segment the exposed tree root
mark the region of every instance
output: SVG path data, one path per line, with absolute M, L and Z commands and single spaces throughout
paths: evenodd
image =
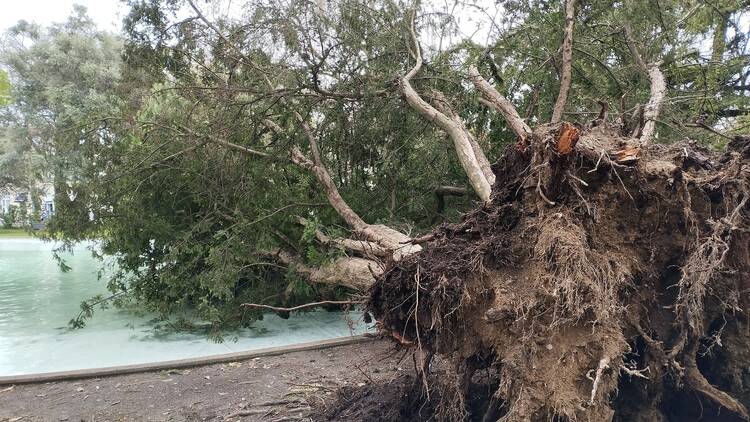
M 491 200 L 455 224 L 444 224 L 423 239 L 423 250 L 387 267 L 372 289 L 368 307 L 385 331 L 397 333 L 403 344 L 454 362 L 455 375 L 429 385 L 435 418 L 443 420 L 567 421 L 692 420 L 747 420 L 750 401 L 750 325 L 748 321 L 750 276 L 750 139 L 737 137 L 722 156 L 688 142 L 666 146 L 625 138 L 604 123 L 585 131 L 563 123 L 537 128 L 525 149 L 509 148 L 494 168 L 496 179 Z M 487 370 L 498 375 L 484 406 L 468 406 L 473 377 Z

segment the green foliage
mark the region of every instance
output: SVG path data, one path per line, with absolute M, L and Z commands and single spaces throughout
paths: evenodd
M 0 68 L 0 107 L 8 105 L 11 101 L 11 88 L 10 83 L 7 72 Z
M 10 229 L 14 227 L 14 226 L 18 220 L 18 215 L 17 206 L 11 205 L 7 213 L 0 214 L 0 218 L 2 218 L 3 224 L 4 229 Z
M 10 75 L 12 102 L 1 110 L 5 134 L 0 139 L 0 171 L 0 184 L 31 184 L 29 180 L 55 180 L 57 213 L 46 235 L 67 245 L 87 239 L 100 239 L 104 253 L 116 257 L 117 270 L 106 280 L 113 297 L 87 301 L 72 326 L 79 326 L 93 311 L 92 303 L 113 301 L 159 313 L 166 327 L 200 329 L 216 337 L 223 327 L 243 327 L 262 315 L 259 311 L 240 308 L 242 302 L 292 305 L 320 297 L 341 297 L 346 291 L 314 285 L 276 260 L 276 250 L 288 250 L 308 266 L 324 266 L 347 252 L 317 241 L 316 229 L 332 237 L 349 235 L 314 176 L 287 160 L 294 145 L 310 156 L 310 145 L 295 116 L 297 112 L 310 124 L 323 160 L 343 198 L 367 223 L 383 223 L 412 234 L 426 231 L 442 218 L 435 210 L 434 186 L 467 186 L 466 178 L 444 133 L 413 111 L 399 95 L 395 80 L 414 65 L 408 26 L 414 5 L 397 2 L 328 2 L 324 14 L 308 1 L 277 2 L 273 0 L 247 2 L 243 17 L 217 19 L 209 27 L 199 18 L 184 19 L 184 0 L 131 0 L 122 37 L 97 30 L 81 8 L 65 22 L 44 28 L 23 21 L 11 30 L 0 58 Z M 629 115 L 649 98 L 649 80 L 638 70 L 621 33 L 624 21 L 631 25 L 645 62 L 661 62 L 670 89 L 658 127 L 658 140 L 666 142 L 688 136 L 716 141 L 686 124 L 697 118 L 735 134 L 746 129 L 747 116 L 726 116 L 747 109 L 747 34 L 733 29 L 747 6 L 726 0 L 712 8 L 696 1 L 611 3 L 594 0 L 580 5 L 575 30 L 572 93 L 564 119 L 584 124 L 598 114 L 597 100 L 608 101 L 612 118 Z M 431 90 L 441 90 L 493 161 L 515 137 L 504 121 L 482 105 L 464 75 L 472 63 L 513 103 L 532 126 L 548 121 L 559 87 L 559 50 L 564 20 L 561 1 L 505 1 L 488 37 L 482 41 L 465 36 L 454 14 L 420 5 L 415 16 L 427 62 L 412 84 L 429 101 Z M 446 215 L 452 220 L 473 205 L 473 197 L 450 198 Z M 216 143 L 216 139 L 266 154 L 273 159 L 260 159 Z M 271 120 L 282 133 L 268 127 Z

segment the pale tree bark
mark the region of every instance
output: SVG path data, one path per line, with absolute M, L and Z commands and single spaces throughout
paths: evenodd
M 356 233 L 363 236 L 368 240 L 374 242 L 391 251 L 395 260 L 399 260 L 405 256 L 421 251 L 421 247 L 410 243 L 410 237 L 396 230 L 384 225 L 375 225 L 367 224 L 346 202 L 341 196 L 326 167 L 322 161 L 316 138 L 309 126 L 299 114 L 295 112 L 295 115 L 308 139 L 313 159 L 307 158 L 296 146 L 292 150 L 291 159 L 293 163 L 309 170 L 316 178 L 322 187 L 330 204 L 351 228 Z
M 396 261 L 423 249 L 414 239 L 388 226 L 367 224 L 342 198 L 322 159 L 315 135 L 308 124 L 297 111 L 293 112 L 309 142 L 310 156 L 305 155 L 299 147 L 293 145 L 288 159 L 291 163 L 307 170 L 316 178 L 331 205 L 352 230 L 355 235 L 364 239 L 328 239 L 326 240 L 364 257 L 344 257 L 320 268 L 309 268 L 287 253 L 277 254 L 281 260 L 287 262 L 316 283 L 345 285 L 358 290 L 366 290 L 382 270 L 377 259 L 388 255 Z M 489 201 L 494 177 L 488 161 L 481 148 L 459 117 L 444 103 L 450 117 L 424 101 L 410 84 L 411 78 L 419 72 L 422 66 L 421 50 L 414 28 L 414 16 L 411 17 L 410 34 L 414 44 L 415 66 L 400 81 L 401 90 L 408 103 L 424 117 L 434 122 L 450 136 L 459 159 L 477 195 L 484 201 Z M 277 161 L 282 158 L 229 142 L 212 134 L 203 139 L 249 156 Z M 193 2 L 189 0 L 189 4 L 207 26 L 234 48 L 233 44 L 203 15 Z M 264 120 L 265 125 L 277 133 L 284 133 L 280 126 L 269 120 Z M 276 90 L 268 75 L 258 68 L 259 73 L 265 80 L 269 90 Z M 235 48 L 236 54 L 251 65 L 256 65 L 239 50 Z M 287 103 L 283 97 L 279 101 L 293 111 L 294 106 Z
M 653 64 L 649 70 L 648 75 L 650 82 L 650 98 L 644 109 L 644 125 L 640 139 L 641 143 L 645 144 L 649 143 L 654 136 L 656 131 L 656 121 L 660 113 L 661 106 L 666 95 L 666 81 L 662 71 L 658 62 Z
M 648 77 L 650 84 L 650 97 L 648 102 L 644 108 L 643 116 L 644 122 L 642 130 L 640 132 L 640 143 L 645 144 L 650 142 L 654 136 L 656 131 L 656 121 L 660 113 L 661 106 L 665 98 L 667 89 L 666 80 L 663 73 L 660 68 L 660 63 L 656 62 L 648 66 L 641 55 L 631 30 L 628 25 L 623 25 L 623 31 L 628 47 L 639 70 Z
M 368 240 L 363 241 L 355 239 L 331 239 L 321 233 L 315 234 L 322 243 L 331 243 L 362 255 L 364 257 L 340 257 L 331 262 L 316 268 L 308 267 L 287 252 L 276 254 L 279 259 L 312 282 L 319 284 L 338 285 L 345 286 L 358 291 L 366 291 L 382 272 L 381 258 L 399 260 L 422 249 L 420 245 L 412 244 L 410 237 L 392 228 L 382 225 L 369 225 L 348 205 L 339 192 L 322 160 L 315 137 L 307 123 L 297 114 L 298 119 L 310 143 L 312 159 L 308 158 L 297 146 L 292 147 L 289 160 L 296 165 L 311 172 L 319 182 L 329 203 L 350 227 L 354 233 Z
M 440 91 L 433 90 L 430 94 L 433 100 L 432 103 L 436 109 L 447 116 L 457 124 L 460 130 L 466 133 L 469 142 L 474 154 L 476 160 L 485 177 L 491 186 L 495 183 L 495 176 L 491 169 L 491 165 L 482 148 L 479 144 L 476 139 L 466 127 L 459 115 L 454 112 L 444 95 Z
M 561 80 L 559 93 L 552 114 L 551 123 L 559 123 L 562 119 L 571 83 L 572 55 L 573 32 L 575 21 L 575 0 L 566 0 L 565 5 L 565 15 L 566 23 L 562 48 Z
M 319 229 L 315 228 L 314 232 L 316 239 L 323 244 L 328 245 L 335 246 L 354 253 L 361 255 L 366 258 L 373 259 L 379 259 L 391 257 L 392 252 L 381 245 L 377 243 L 364 240 L 334 237 L 328 236 Z M 308 220 L 302 217 L 298 217 L 298 222 L 304 226 L 310 224 Z
M 532 133 L 532 130 L 520 116 L 511 102 L 501 94 L 483 78 L 475 66 L 469 67 L 469 78 L 477 90 L 482 94 L 485 104 L 502 114 L 504 118 L 510 127 L 522 142 L 525 142 L 527 137 Z
M 494 180 L 494 175 L 491 176 L 492 182 L 488 178 L 479 162 L 474 147 L 479 148 L 478 142 L 472 145 L 473 138 L 464 125 L 449 117 L 425 101 L 421 97 L 413 88 L 410 83 L 411 78 L 419 72 L 422 66 L 422 58 L 420 46 L 414 28 L 414 23 L 412 17 L 410 32 L 414 47 L 415 65 L 399 82 L 400 89 L 409 105 L 426 119 L 433 122 L 448 134 L 452 140 L 458 159 L 464 170 L 474 191 L 484 203 L 489 201 Z M 480 156 L 484 157 L 483 151 Z
M 383 266 L 375 260 L 357 257 L 341 257 L 319 267 L 311 267 L 302 263 L 298 257 L 284 250 L 278 250 L 268 254 L 287 266 L 313 283 L 332 286 L 344 286 L 356 291 L 364 292 L 368 290 L 377 277 L 383 273 Z

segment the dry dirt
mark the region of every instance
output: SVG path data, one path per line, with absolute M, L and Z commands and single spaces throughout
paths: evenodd
M 388 386 L 414 374 L 412 358 L 403 359 L 404 352 L 396 351 L 390 341 L 375 340 L 364 343 L 314 351 L 296 352 L 284 355 L 185 369 L 39 384 L 0 386 L 0 422 L 53 421 L 274 421 L 331 420 L 365 420 L 369 418 L 349 416 L 351 411 L 333 403 L 350 394 L 367 395 L 371 383 Z M 369 409 L 357 408 L 357 412 L 372 415 L 382 411 L 384 402 L 364 400 Z M 248 412 L 246 416 L 230 416 L 242 411 Z M 393 399 L 385 395 L 382 400 Z

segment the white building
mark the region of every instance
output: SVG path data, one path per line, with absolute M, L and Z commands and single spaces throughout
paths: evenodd
M 25 213 L 28 217 L 35 214 L 35 206 L 33 202 L 31 193 L 27 190 L 8 190 L 0 193 L 0 216 L 9 214 L 16 209 L 22 209 L 26 211 Z M 43 222 L 55 213 L 54 192 L 54 186 L 50 183 L 43 183 L 36 186 L 40 193 L 39 203 L 40 207 L 39 212 L 39 219 Z M 39 222 L 24 221 L 22 222 L 16 222 L 16 225 L 25 225 L 31 223 L 37 223 Z

